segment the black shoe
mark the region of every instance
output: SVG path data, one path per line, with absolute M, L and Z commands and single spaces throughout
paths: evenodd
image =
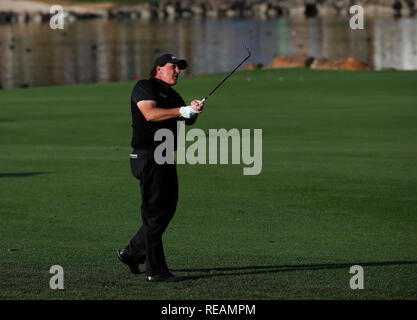
M 120 261 L 126 265 L 129 271 L 133 274 L 139 274 L 140 272 L 139 268 L 137 263 L 134 263 L 128 255 L 125 248 L 123 248 L 117 250 L 117 255 Z
M 146 279 L 147 281 L 154 282 L 177 282 L 182 281 L 186 279 L 186 277 L 181 275 L 175 275 L 169 272 L 167 272 L 162 274 L 153 276 L 147 276 Z

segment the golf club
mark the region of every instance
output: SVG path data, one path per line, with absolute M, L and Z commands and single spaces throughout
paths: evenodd
M 200 104 L 204 103 L 208 98 L 211 95 L 229 78 L 251 55 L 251 53 L 248 47 L 245 44 L 245 47 L 248 53 L 248 56 L 238 65 L 218 84 L 215 88 L 211 90 L 207 96 L 203 99 L 201 100 Z

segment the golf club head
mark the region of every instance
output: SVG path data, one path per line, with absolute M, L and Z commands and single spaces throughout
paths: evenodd
M 248 59 L 251 55 L 251 52 L 245 43 L 245 47 L 248 53 Z

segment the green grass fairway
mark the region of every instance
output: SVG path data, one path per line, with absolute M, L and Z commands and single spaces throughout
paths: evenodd
M 9 90 L 0 90 L 0 299 L 417 299 L 417 72 L 342 72 L 294 69 L 238 72 L 207 101 L 205 112 L 195 126 L 208 132 L 210 128 L 263 129 L 263 170 L 259 176 L 243 176 L 244 165 L 179 165 L 180 198 L 176 214 L 163 238 L 169 267 L 175 272 L 189 275 L 191 280 L 172 284 L 146 283 L 144 275 L 132 276 L 116 258 L 116 249 L 126 245 L 141 224 L 139 184 L 131 175 L 129 160 L 131 132 L 130 94 L 135 82 Z M 188 102 L 193 98 L 202 98 L 224 77 L 223 73 L 210 76 L 182 78 L 176 88 Z M 62 265 L 65 273 L 65 290 L 50 290 L 51 265 Z M 350 288 L 350 267 L 357 264 L 363 267 L 365 289 L 356 291 Z

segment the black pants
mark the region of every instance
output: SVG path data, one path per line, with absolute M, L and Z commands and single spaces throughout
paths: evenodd
M 166 229 L 175 212 L 178 198 L 178 181 L 176 168 L 176 164 L 157 164 L 154 159 L 154 151 L 147 149 L 134 150 L 132 154 L 136 154 L 137 158 L 130 158 L 132 172 L 133 176 L 140 180 L 140 187 L 142 198 L 141 210 L 142 220 L 142 225 L 127 247 L 127 252 L 130 257 L 138 263 L 146 263 L 146 271 L 148 276 L 152 276 L 163 273 L 168 271 L 163 248 L 162 239 L 162 235 Z

